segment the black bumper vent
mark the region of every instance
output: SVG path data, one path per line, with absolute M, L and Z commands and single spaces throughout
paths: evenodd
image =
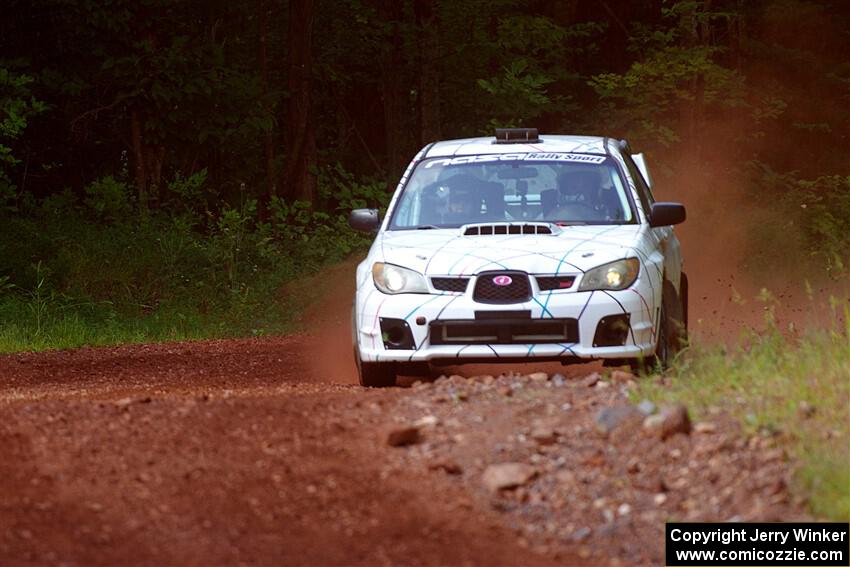
M 470 277 L 432 277 L 431 281 L 434 288 L 441 291 L 454 292 L 462 293 L 466 291 Z
M 468 344 L 535 344 L 558 343 L 578 343 L 578 323 L 576 319 L 521 319 L 450 320 L 433 321 L 430 325 L 430 341 L 431 345 Z
M 504 304 L 521 303 L 527 301 L 531 298 L 531 290 L 528 275 L 523 272 L 498 271 L 483 272 L 478 275 L 473 296 L 475 302 L 490 304 Z

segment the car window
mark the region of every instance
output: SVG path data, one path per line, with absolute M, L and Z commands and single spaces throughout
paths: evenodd
M 628 169 L 630 177 L 634 180 L 639 198 L 643 209 L 648 216 L 652 205 L 655 201 L 654 197 L 642 174 L 630 156 L 626 154 L 622 154 Z
M 545 153 L 496 154 L 428 159 L 418 163 L 402 192 L 391 216 L 390 229 L 426 227 L 451 228 L 473 223 L 529 220 L 560 223 L 599 224 L 618 224 L 635 222 L 626 187 L 614 162 L 609 156 L 591 154 Z

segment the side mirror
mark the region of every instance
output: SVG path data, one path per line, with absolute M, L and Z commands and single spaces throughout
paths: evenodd
M 376 232 L 381 223 L 377 209 L 356 209 L 351 211 L 349 218 L 349 225 L 355 230 L 365 232 Z
M 686 220 L 686 210 L 683 204 L 668 202 L 657 202 L 652 205 L 649 217 L 650 227 L 659 227 L 670 226 L 682 223 Z

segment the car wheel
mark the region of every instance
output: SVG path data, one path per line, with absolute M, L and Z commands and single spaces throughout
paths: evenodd
M 663 301 L 660 316 L 660 323 L 658 333 L 656 350 L 652 360 L 650 367 L 656 367 L 662 370 L 666 370 L 669 366 L 672 356 L 671 351 L 670 328 L 670 321 L 667 308 Z
M 360 358 L 356 343 L 354 346 L 354 356 L 359 378 L 359 382 L 361 386 L 374 388 L 391 387 L 396 385 L 396 376 L 394 364 L 390 363 L 362 362 Z
M 376 388 L 391 387 L 396 385 L 396 376 L 395 369 L 391 363 L 365 363 L 360 361 L 358 356 L 358 369 L 360 386 Z
M 660 325 L 658 335 L 658 342 L 651 366 L 658 367 L 663 370 L 668 369 L 677 354 L 687 343 L 687 330 L 684 318 L 685 308 L 682 301 L 672 288 L 667 288 L 664 293 L 661 310 Z
M 647 373 L 658 369 L 667 370 L 677 354 L 686 343 L 687 339 L 686 324 L 683 320 L 684 308 L 672 289 L 665 289 L 662 302 L 655 354 L 641 359 L 629 359 L 629 365 L 635 373 Z
M 658 328 L 656 348 L 654 354 L 641 358 L 628 359 L 627 362 L 633 373 L 637 375 L 647 375 L 659 369 L 663 370 L 667 368 L 671 358 L 670 353 L 670 344 L 668 332 L 668 322 L 663 304 L 662 306 L 659 329 Z

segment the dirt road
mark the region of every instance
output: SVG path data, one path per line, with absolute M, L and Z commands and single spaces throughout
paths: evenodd
M 634 378 L 622 373 L 599 377 L 594 366 L 521 368 L 522 372 L 486 377 L 493 369 L 471 368 L 472 381 L 459 377 L 384 391 L 368 391 L 353 384 L 346 310 L 340 306 L 349 290 L 326 296 L 323 309 L 310 312 L 312 335 L 93 349 L 0 356 L 0 565 L 180 565 L 628 565 L 659 564 L 663 550 L 663 523 L 668 517 L 693 520 L 768 520 L 800 516 L 787 493 L 788 461 L 771 439 L 745 440 L 722 413 L 664 440 L 645 429 L 626 396 Z M 417 438 L 408 446 L 390 446 L 387 435 L 415 424 Z M 504 480 L 503 463 L 518 463 L 520 478 Z
M 382 455 L 386 447 L 376 442 L 383 416 L 364 408 L 380 400 L 389 403 L 405 392 L 370 393 L 351 385 L 310 384 L 302 354 L 307 343 L 304 337 L 255 341 L 229 341 L 148 347 L 129 347 L 7 357 L 1 360 L 0 425 L 0 565 L 211 565 L 552 564 L 516 546 L 492 514 L 457 507 L 462 492 L 418 471 L 391 470 Z

